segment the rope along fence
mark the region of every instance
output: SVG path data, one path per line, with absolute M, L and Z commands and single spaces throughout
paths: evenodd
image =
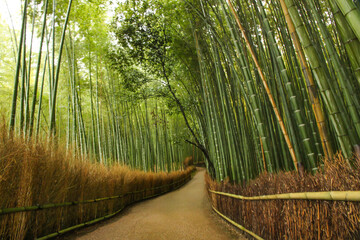
M 310 192 L 288 193 L 279 194 L 256 196 L 250 197 L 239 195 L 223 192 L 216 191 L 208 189 L 209 192 L 214 194 L 228 197 L 241 200 L 253 201 L 266 200 L 312 200 L 335 201 L 345 201 L 360 202 L 360 191 L 341 191 L 319 192 Z M 233 225 L 239 229 L 246 232 L 252 236 L 256 239 L 264 239 L 224 215 L 212 205 L 213 210 L 220 216 Z
M 143 197 L 139 199 L 131 201 L 123 206 L 118 210 L 112 213 L 102 217 L 76 225 L 58 231 L 48 235 L 42 237 L 37 239 L 47 239 L 52 238 L 73 230 L 96 223 L 114 216 L 120 212 L 126 207 L 131 204 L 151 198 L 155 197 L 170 191 L 178 189 L 190 180 L 192 176 L 193 170 L 185 177 L 179 180 L 172 183 L 152 188 L 136 191 L 130 192 L 115 196 L 94 199 L 81 201 L 76 201 L 60 203 L 52 203 L 40 205 L 22 207 L 8 208 L 0 209 L 0 216 L 15 213 L 23 212 L 38 211 L 43 210 L 60 207 L 73 206 L 84 204 L 96 203 L 104 201 L 111 200 L 120 199 L 128 196 L 133 195 L 133 198 L 137 194 L 143 193 L 149 191 L 153 191 L 159 189 L 166 189 L 155 194 L 148 196 Z M 173 186 L 173 188 L 167 188 Z

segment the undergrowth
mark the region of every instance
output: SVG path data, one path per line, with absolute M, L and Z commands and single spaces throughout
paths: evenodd
M 246 228 L 266 239 L 360 239 L 359 231 L 360 229 L 360 203 L 356 202 L 338 201 L 304 200 L 258 200 L 254 201 L 240 200 L 224 196 L 215 195 L 209 192 L 210 201 L 219 211 Z M 240 185 L 235 185 L 228 182 L 218 183 L 206 176 L 207 187 L 213 190 L 231 193 L 246 196 L 255 196 L 297 192 L 343 191 L 360 191 L 360 160 L 355 160 L 351 167 L 341 154 L 338 154 L 333 161 L 325 161 L 323 168 L 314 175 L 307 173 L 301 176 L 295 172 L 282 172 L 275 174 L 264 173 L 244 186 Z
M 188 168 L 184 171 L 179 171 L 168 173 L 149 173 L 131 170 L 125 166 L 115 165 L 111 167 L 91 163 L 72 156 L 71 152 L 66 153 L 65 148 L 60 146 L 55 147 L 47 141 L 29 142 L 20 138 L 10 137 L 5 127 L 0 127 L 0 209 L 18 207 L 87 200 L 115 196 L 130 192 L 166 185 L 180 180 L 191 174 L 193 167 Z M 0 239 L 32 239 L 115 212 L 130 203 L 159 193 L 161 189 L 154 189 L 134 196 L 130 195 L 124 198 L 86 204 L 48 209 L 31 212 L 24 212 L 0 215 Z M 174 186 L 170 186 L 165 190 L 170 190 Z

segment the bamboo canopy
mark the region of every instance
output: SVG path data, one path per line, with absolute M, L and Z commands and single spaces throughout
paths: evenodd
M 55 142 L 63 138 L 68 151 L 75 149 L 73 155 L 89 156 L 104 165 L 118 163 L 146 171 L 171 171 L 181 168 L 183 159 L 193 154 L 193 146 L 197 147 L 196 156 L 206 159 L 206 165 L 212 177 L 220 181 L 228 178 L 235 182 L 247 182 L 265 172 L 298 171 L 300 175 L 305 171 L 315 172 L 321 165 L 322 158 L 331 159 L 336 151 L 341 151 L 351 165 L 353 154 L 360 154 L 360 75 L 359 4 L 352 1 L 286 0 L 273 1 L 215 0 L 187 0 L 183 3 L 150 1 L 141 8 L 141 1 L 119 3 L 112 25 L 100 27 L 105 11 L 94 3 L 88 5 L 70 0 L 61 6 L 49 1 L 32 3 L 24 1 L 21 30 L 17 43 L 16 62 L 13 72 L 12 106 L 9 110 L 11 132 L 31 140 L 50 133 Z M 27 38 L 30 30 L 40 36 L 39 54 L 34 58 L 33 41 Z M 79 7 L 97 19 L 94 26 L 83 23 Z M 191 21 L 184 22 L 175 17 L 180 12 Z M 109 38 L 104 40 L 110 31 L 118 43 L 114 45 Z M 36 8 L 44 15 L 40 18 L 35 17 Z

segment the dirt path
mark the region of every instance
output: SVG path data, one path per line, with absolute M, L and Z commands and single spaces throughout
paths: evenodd
M 180 189 L 156 198 L 136 204 L 128 208 L 116 217 L 104 222 L 78 231 L 63 238 L 68 240 L 72 239 L 95 240 L 114 240 L 118 239 L 125 240 L 188 240 L 222 240 L 239 239 L 239 235 L 229 230 L 221 219 L 211 211 L 211 207 L 207 199 L 204 184 L 204 170 L 201 168 L 192 180 Z

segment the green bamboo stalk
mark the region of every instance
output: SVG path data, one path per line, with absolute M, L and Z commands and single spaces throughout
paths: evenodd
M 37 116 L 36 133 L 36 139 L 38 138 L 40 129 L 40 125 L 41 113 L 42 106 L 43 94 L 45 78 L 47 65 L 48 62 L 49 52 L 47 51 L 44 62 L 43 72 L 42 76 L 42 80 L 41 85 L 39 98 L 38 111 Z
M 54 85 L 52 91 L 52 100 L 51 104 L 52 104 L 51 108 L 50 119 L 50 130 L 54 136 L 56 132 L 55 121 L 55 115 L 57 91 L 59 79 L 60 69 L 62 54 L 65 38 L 66 30 L 69 19 L 71 9 L 72 1 L 73 0 L 69 0 L 69 3 L 67 12 L 63 28 L 59 51 L 58 59 L 56 69 L 56 74 L 53 80 L 54 80 Z M 55 30 L 53 30 L 53 34 L 55 34 Z M 54 52 L 54 47 L 53 50 Z M 54 70 L 53 73 L 55 72 Z
M 43 22 L 42 27 L 40 40 L 39 53 L 37 63 L 37 67 L 35 77 L 34 87 L 33 94 L 32 105 L 30 113 L 29 136 L 31 137 L 32 136 L 34 121 L 36 102 L 37 96 L 38 84 L 40 72 L 42 55 L 43 42 L 44 40 L 46 25 L 47 16 L 47 12 L 49 0 L 46 0 L 45 4 L 44 5 L 44 11 Z M 46 60 L 45 63 L 46 65 Z
M 317 91 L 317 88 L 314 81 L 313 76 L 307 62 L 303 49 L 301 48 L 301 44 L 293 22 L 290 16 L 286 5 L 284 0 L 280 0 L 281 7 L 284 14 L 287 25 L 292 39 L 294 44 L 295 50 L 297 53 L 308 90 L 308 92 L 312 107 L 315 117 L 324 153 L 326 158 L 331 159 L 333 155 L 333 151 L 331 143 L 331 140 L 329 136 L 328 129 L 325 120 L 325 115 L 322 109 Z
M 260 66 L 254 51 L 253 50 L 251 46 L 247 36 L 245 30 L 242 25 L 230 0 L 227 0 L 229 6 L 232 13 L 245 40 L 247 47 L 250 52 L 255 64 L 262 81 L 263 84 L 272 106 L 282 131 L 292 158 L 294 165 L 295 169 L 298 170 L 298 162 L 295 153 L 294 149 L 285 126 L 276 104 L 271 93 L 264 74 L 262 69 Z
M 31 34 L 29 50 L 28 57 L 28 62 L 26 84 L 25 103 L 25 117 L 24 136 L 28 134 L 28 132 L 30 121 L 30 105 L 29 107 L 30 101 L 30 88 L 31 74 L 32 54 L 33 41 L 34 37 L 35 23 L 35 9 L 33 9 L 32 23 L 31 26 L 32 27 Z M 35 6 L 35 1 L 34 4 Z
M 321 61 L 316 51 L 302 22 L 298 12 L 296 6 L 292 0 L 285 0 L 285 3 L 288 9 L 288 11 L 293 22 L 297 33 L 298 33 L 300 41 L 304 49 L 304 51 L 312 68 L 314 73 L 315 79 L 319 88 L 325 106 L 328 110 L 330 115 L 330 119 L 332 123 L 342 150 L 346 158 L 350 157 L 352 153 L 352 142 L 350 139 L 351 135 L 349 136 L 348 128 L 344 115 L 343 111 L 338 107 L 340 99 L 331 89 L 328 81 L 329 77 L 321 65 Z
M 358 86 L 360 86 L 360 43 L 345 18 L 342 14 L 335 1 L 334 0 L 330 0 L 329 3 L 332 11 L 334 15 L 335 22 L 341 38 L 343 41 L 350 61 L 352 66 L 352 68 L 357 80 Z
M 18 52 L 16 63 L 17 63 L 15 73 L 13 93 L 12 99 L 12 103 L 10 121 L 10 131 L 13 131 L 15 127 L 16 112 L 17 98 L 18 92 L 19 80 L 21 65 L 21 57 L 23 44 L 26 33 L 26 18 L 27 14 L 28 0 L 25 0 L 24 3 L 21 32 L 20 37 L 19 43 Z
M 292 81 L 290 79 L 282 57 L 277 45 L 269 24 L 268 19 L 264 10 L 261 3 L 258 1 L 258 6 L 262 17 L 264 22 L 264 29 L 268 37 L 267 39 L 269 42 L 269 47 L 274 53 L 274 57 L 279 68 L 279 71 L 284 82 L 288 96 L 290 100 L 291 108 L 295 117 L 295 120 L 299 130 L 300 131 L 301 141 L 305 148 L 307 158 L 312 169 L 316 167 L 316 159 L 317 155 L 314 148 L 314 141 L 311 135 L 309 135 L 308 128 L 306 122 L 304 113 L 302 112 L 300 108 Z
M 104 161 L 103 155 L 104 156 L 103 152 L 103 148 L 101 140 L 102 135 L 100 125 L 101 127 L 100 118 L 100 111 L 99 92 L 99 77 L 98 62 L 98 58 L 96 55 L 96 112 L 95 117 L 96 115 L 96 122 L 97 138 L 98 151 L 99 159 L 100 163 L 103 163 Z
M 360 41 L 360 11 L 353 2 L 354 1 L 348 0 L 335 0 L 337 4 L 344 16 L 347 21 L 353 30 L 358 40 Z
M 25 101 L 26 101 L 25 97 L 26 91 L 26 83 L 27 79 L 26 64 L 26 36 L 25 34 L 23 42 L 23 46 L 22 51 L 23 51 L 22 56 L 22 60 L 21 83 L 20 90 L 21 88 L 20 97 L 20 121 L 20 134 L 22 135 L 24 132 L 24 120 L 25 122 L 24 115 Z M 27 25 L 25 22 L 25 33 L 27 30 Z
M 238 38 L 238 36 L 234 31 L 235 28 L 228 19 L 230 17 L 227 17 L 226 20 L 229 27 L 231 31 L 231 35 L 235 44 L 235 48 L 238 55 L 236 59 L 237 63 L 241 68 L 245 78 L 245 82 L 249 97 L 249 102 L 250 104 L 246 107 L 250 107 L 252 113 L 257 123 L 257 129 L 261 138 L 263 143 L 264 153 L 265 158 L 267 162 L 267 170 L 271 172 L 274 170 L 272 164 L 271 150 L 271 145 L 269 135 L 269 131 L 267 127 L 264 123 L 264 119 L 261 113 L 261 107 L 259 99 L 259 95 L 257 93 L 254 82 L 252 80 L 249 63 L 245 57 L 243 53 L 245 52 L 243 47 L 238 45 L 241 43 L 241 38 Z M 231 69 L 235 77 L 240 84 L 242 82 L 237 75 L 235 69 Z M 227 53 L 228 57 L 227 58 L 231 63 L 230 67 L 234 65 L 232 58 L 229 55 L 229 53 Z M 227 52 L 225 47 L 221 46 L 225 53 Z M 244 87 L 242 87 L 241 91 L 245 92 Z M 223 6 L 223 10 L 226 15 L 225 9 Z M 246 97 L 246 94 L 242 96 Z
M 325 25 L 324 26 L 323 20 L 315 6 L 313 0 L 307 0 L 306 2 L 309 4 L 311 12 L 316 20 L 325 43 L 325 47 L 328 51 L 336 73 L 337 73 L 337 77 L 343 92 L 345 99 L 346 106 L 356 130 L 359 137 L 360 135 L 360 117 L 358 113 L 358 109 L 357 108 L 360 104 L 356 95 L 354 91 L 354 87 L 350 81 L 349 74 L 345 72 L 344 65 L 341 61 L 337 53 L 333 42 L 329 32 Z

